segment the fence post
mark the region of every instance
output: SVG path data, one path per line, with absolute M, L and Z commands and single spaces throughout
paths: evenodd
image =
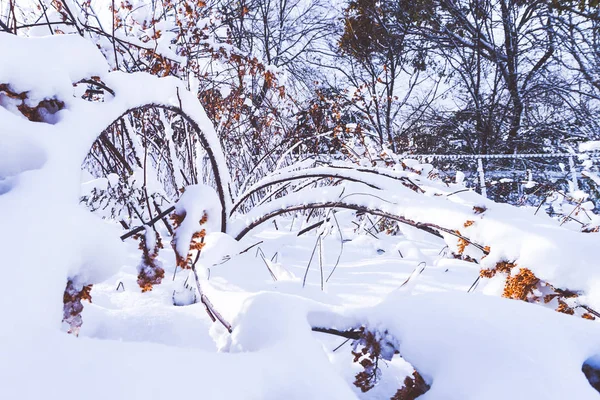
M 571 156 L 569 158 L 569 166 L 571 174 L 572 186 L 572 191 L 575 191 L 579 189 L 577 179 L 577 173 L 574 158 L 575 157 Z
M 487 198 L 487 191 L 485 181 L 485 177 L 482 159 L 483 158 L 479 157 L 477 159 L 478 167 L 477 169 L 479 176 L 481 191 L 481 195 Z

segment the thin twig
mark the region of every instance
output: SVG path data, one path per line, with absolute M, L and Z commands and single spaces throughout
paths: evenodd
M 238 254 L 242 254 L 247 252 L 254 247 L 263 243 L 262 239 L 261 241 L 258 242 L 250 246 L 244 250 L 238 253 Z
M 175 206 L 171 206 L 150 220 L 150 221 L 143 225 L 137 227 L 128 232 L 120 237 L 121 240 L 124 240 L 140 232 L 145 229 L 146 226 L 152 226 L 157 222 L 161 220 L 161 219 L 175 210 Z
M 401 288 L 407 284 L 410 280 L 414 273 L 419 267 L 421 264 L 425 264 L 425 266 L 419 271 L 418 275 L 419 275 L 423 272 L 426 267 L 426 263 L 424 262 L 420 262 L 411 273 L 407 278 L 400 286 L 399 288 Z
M 213 322 L 219 321 L 227 330 L 231 335 L 232 331 L 232 327 L 221 315 L 214 307 L 208 298 L 203 292 L 201 288 L 200 281 L 197 272 L 196 268 L 196 264 L 200 256 L 201 250 L 199 250 L 193 263 L 192 264 L 191 268 L 193 272 L 196 284 L 197 289 L 200 296 L 200 299 L 204 306 L 207 313 Z M 201 243 L 205 242 L 204 241 L 204 237 L 201 238 Z
M 350 338 L 348 338 L 345 340 L 338 346 L 334 349 L 331 351 L 333 352 L 337 351 L 339 349 L 349 341 L 352 339 Z
M 260 250 L 260 253 L 261 257 L 269 272 L 274 282 L 278 280 L 276 276 L 270 267 L 262 249 L 259 247 L 257 251 L 258 254 Z
M 332 212 L 332 215 L 336 224 L 340 237 L 340 251 L 337 258 L 336 262 L 332 270 L 328 276 L 326 280 L 327 283 L 335 271 L 340 261 L 344 248 L 344 240 L 342 232 L 339 223 L 335 214 L 335 212 Z
M 468 191 L 471 191 L 471 189 L 469 188 L 465 189 L 462 189 L 454 192 L 447 195 L 446 197 L 449 197 L 453 195 Z
M 316 242 L 314 247 L 305 272 L 303 279 L 303 283 L 302 287 L 304 288 L 306 283 L 307 275 L 313 258 L 316 250 L 317 248 L 318 240 L 317 238 L 317 242 Z
M 360 339 L 360 331 L 356 330 L 348 330 L 342 331 L 332 328 L 316 327 L 312 327 L 312 331 L 316 332 L 329 334 L 342 337 L 353 340 L 357 340 Z
M 580 208 L 583 200 L 582 198 L 569 214 L 565 217 L 564 218 L 560 225 L 561 226 L 567 221 L 576 210 Z M 582 225 L 584 224 L 580 222 Z
M 323 244 L 322 235 L 320 235 L 318 240 L 319 246 L 319 259 L 320 273 L 320 277 L 321 291 L 325 290 L 324 289 L 324 284 L 323 263 Z
M 480 280 L 481 276 L 478 276 L 471 286 L 470 287 L 467 292 L 468 293 L 469 293 L 477 287 Z
M 298 232 L 297 236 L 300 236 L 309 231 L 319 227 L 326 221 L 322 220 L 305 228 Z

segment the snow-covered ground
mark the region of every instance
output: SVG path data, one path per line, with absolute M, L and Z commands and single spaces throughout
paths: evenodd
M 467 292 L 480 272 L 476 264 L 447 257 L 445 243 L 408 229 L 400 236 L 357 234 L 351 227 L 344 230 L 345 241 L 339 264 L 321 291 L 321 272 L 316 256 L 312 261 L 303 289 L 302 280 L 317 237 L 313 234 L 297 235 L 297 229 L 290 233 L 290 219 L 281 219 L 276 230 L 273 225 L 247 238 L 236 247 L 238 252 L 259 241 L 259 245 L 219 265 L 211 266 L 204 288 L 216 308 L 235 326 L 231 337 L 218 323 L 213 325 L 200 303 L 178 307 L 173 305 L 173 296 L 184 296 L 194 290 L 189 271 L 173 272 L 174 256 L 170 248 L 162 251 L 160 257 L 166 269 L 166 280 L 150 292 L 141 293 L 136 281 L 140 253 L 134 240 L 129 244 L 129 261 L 120 271 L 92 289 L 93 304 L 85 304 L 80 338 L 60 337 L 63 355 L 55 354 L 56 346 L 43 352 L 47 367 L 73 377 L 82 388 L 95 387 L 85 398 L 160 398 L 190 393 L 209 398 L 277 399 L 282 398 L 339 398 L 390 399 L 415 366 L 433 387 L 422 399 L 526 399 L 532 397 L 594 399 L 599 397 L 580 371 L 584 361 L 600 352 L 600 331 L 595 323 L 560 314 L 536 305 Z M 399 340 L 400 355 L 381 363 L 381 382 L 365 394 L 352 384 L 361 367 L 352 361 L 351 342 L 337 336 L 309 331 L 311 326 L 322 323 L 342 329 L 360 324 L 390 332 Z M 46 371 L 44 385 L 12 388 L 24 398 L 35 398 L 34 393 L 58 395 L 67 383 Z M 323 240 L 323 272 L 326 279 L 340 254 L 340 239 L 330 236 Z M 28 351 L 24 358 L 35 364 L 29 374 L 41 373 L 38 357 Z M 278 280 L 273 280 L 267 264 Z
M 212 192 L 209 200 L 206 187 L 189 187 L 175 210 L 188 215 L 174 237 L 186 245 L 200 227 L 209 229 L 197 268 L 204 293 L 232 328 L 231 333 L 208 317 L 203 304 L 195 301 L 196 276 L 176 268 L 175 256 L 166 242 L 158 257 L 166 272 L 162 282 L 143 294 L 138 285 L 138 267 L 142 254 L 135 239 L 119 240 L 122 231 L 115 221 L 103 221 L 80 205 L 82 162 L 99 133 L 129 109 L 152 103 L 181 110 L 200 129 L 207 146 L 213 150 L 214 170 L 226 187 L 230 175 L 216 133 L 196 97 L 174 78 L 157 79 L 149 75 L 110 72 L 92 43 L 72 36 L 28 40 L 0 33 L 0 52 L 12 55 L 0 65 L 0 81 L 13 84 L 0 93 L 0 263 L 3 273 L 0 283 L 0 399 L 57 399 L 74 396 L 90 399 L 155 399 L 196 397 L 210 399 L 310 399 L 391 398 L 415 368 L 431 388 L 421 399 L 597 399 L 600 395 L 590 386 L 581 369 L 586 359 L 595 364 L 600 355 L 600 325 L 535 304 L 500 298 L 504 281 L 500 276 L 477 283 L 481 267 L 492 268 L 502 262 L 514 262 L 557 288 L 580 291 L 569 306 L 578 307 L 578 301 L 597 309 L 600 304 L 596 249 L 598 233 L 585 234 L 532 211 L 494 203 L 474 193 L 424 176 L 432 169 L 411 159 L 384 171 L 362 168 L 367 182 L 315 188 L 269 201 L 245 214 L 233 214 L 225 235 L 216 223 L 221 215 L 229 216 L 234 199 Z M 281 216 L 242 235 L 245 228 L 269 211 L 285 209 L 296 201 L 330 201 L 337 205 L 346 189 L 356 207 L 371 207 L 404 219 L 398 235 L 364 231 L 371 225 L 354 226 L 356 209 L 336 212 L 342 230 L 324 226 L 298 236 L 298 232 L 316 221 Z M 361 328 L 381 339 L 380 381 L 365 394 L 352 384 L 362 367 L 353 361 L 352 343 L 331 332 L 354 332 Z M 83 322 L 78 338 L 61 325 L 66 281 L 82 286 L 92 284 L 91 304 L 84 301 Z M 115 92 L 96 103 L 82 99 L 74 83 L 92 75 L 101 77 Z M 42 122 L 29 120 L 20 110 L 51 100 L 63 105 Z M 67 50 L 86 55 L 73 64 L 66 61 L 47 71 L 43 61 Z M 364 179 L 358 169 L 327 167 L 318 171 L 339 177 Z M 264 179 L 270 184 L 295 169 L 275 171 Z M 454 258 L 461 243 L 466 256 L 482 264 Z M 195 222 L 209 212 L 208 224 Z M 329 333 L 315 332 L 315 328 L 330 329 Z M 317 234 L 330 230 L 321 240 Z

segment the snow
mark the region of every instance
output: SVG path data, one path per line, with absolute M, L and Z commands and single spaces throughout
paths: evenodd
M 386 330 L 399 341 L 400 355 L 417 369 L 432 386 L 423 399 L 504 399 L 518 393 L 518 398 L 564 398 L 571 395 L 579 399 L 595 399 L 599 395 L 591 387 L 581 372 L 582 363 L 600 350 L 597 325 L 588 321 L 580 320 L 526 303 L 475 294 L 441 292 L 409 296 L 403 291 L 393 293 L 376 306 L 337 314 L 335 307 L 327 310 L 321 305 L 294 296 L 263 293 L 249 299 L 242 309 L 242 318 L 234 321 L 235 329 L 227 346 L 230 351 L 253 351 L 281 346 L 282 340 L 293 346 L 302 343 L 302 348 L 308 351 L 314 339 L 308 334 L 309 327 L 325 323 L 343 330 L 365 321 L 369 329 Z M 542 375 L 553 379 L 539 379 Z M 297 314 L 305 314 L 304 319 Z
M 560 226 L 556 221 L 527 209 L 494 203 L 471 191 L 462 191 L 464 174 L 451 184 L 428 178 L 433 166 L 404 158 L 407 170 L 375 167 L 318 166 L 307 163 L 279 169 L 248 187 L 235 203 L 205 184 L 187 186 L 175 206 L 176 213 L 186 215 L 177 232 L 177 251 L 186 255 L 192 235 L 200 229 L 208 231 L 199 261 L 208 271 L 202 282 L 204 293 L 234 329 L 231 334 L 208 318 L 202 303 L 193 303 L 196 287 L 188 271 L 175 268 L 173 249 L 161 249 L 158 262 L 165 267 L 165 279 L 150 292 L 142 293 L 136 283 L 140 253 L 134 241 L 121 242 L 121 228 L 115 221 L 103 220 L 78 204 L 81 193 L 118 184 L 116 174 L 93 180 L 81 173 L 81 164 L 93 142 L 106 127 L 130 109 L 153 103 L 167 107 L 181 107 L 212 149 L 223 188 L 228 188 L 230 180 L 220 142 L 197 98 L 177 79 L 108 71 L 106 61 L 92 43 L 73 35 L 26 39 L 0 33 L 0 50 L 7 60 L 0 65 L 0 82 L 8 82 L 14 90 L 28 92 L 30 102 L 53 97 L 66 102 L 54 124 L 30 121 L 16 111 L 11 102 L 0 103 L 0 221 L 0 261 L 4 267 L 0 285 L 0 307 L 4 320 L 0 330 L 0 399 L 56 399 L 74 395 L 92 399 L 152 399 L 192 397 L 218 399 L 390 398 L 415 367 L 432 387 L 422 400 L 534 398 L 597 399 L 598 395 L 581 372 L 583 362 L 600 354 L 600 325 L 528 303 L 490 296 L 504 283 L 499 276 L 467 294 L 482 268 L 490 268 L 500 261 L 512 261 L 558 287 L 583 292 L 577 301 L 600 310 L 600 276 L 596 252 L 598 234 L 584 234 Z M 382 380 L 371 393 L 363 394 L 351 382 L 360 367 L 351 361 L 350 344 L 341 345 L 341 338 L 311 331 L 314 326 L 353 330 L 362 326 L 388 336 L 401 353 L 382 365 Z M 232 205 L 254 192 L 274 193 L 284 182 L 303 181 L 310 174 L 344 178 L 346 183 L 286 195 L 233 214 L 225 232 L 221 232 L 222 206 L 229 217 Z M 441 238 L 405 224 L 397 236 L 364 232 L 370 225 L 353 226 L 354 212 L 341 211 L 343 204 L 369 208 L 439 230 Z M 316 222 L 278 217 L 279 228 L 267 224 L 245 232 L 257 219 L 309 203 L 340 205 L 325 215 L 336 218 L 299 237 L 293 229 Z M 84 302 L 83 325 L 78 338 L 61 329 L 63 291 L 68 279 L 80 286 L 92 284 L 92 304 Z M 73 95 L 73 82 L 98 75 L 116 94 L 93 104 Z M 489 246 L 489 255 L 471 245 L 465 251 L 481 264 L 450 258 L 457 245 L 456 230 L 480 247 Z M 311 251 L 319 246 L 318 262 L 309 263 Z M 139 169 L 129 178 L 144 181 L 144 170 Z M 146 228 L 148 243 L 153 241 L 154 230 Z M 321 276 L 330 276 L 321 290 Z M 206 224 L 198 223 L 206 212 Z
M 199 261 L 202 264 L 208 267 L 220 264 L 230 259 L 243 249 L 240 249 L 240 244 L 232 237 L 225 233 L 219 232 L 211 232 L 206 235 L 205 240 L 206 244 L 202 251 Z
M 463 183 L 465 178 L 465 174 L 461 171 L 456 171 L 456 175 L 455 182 L 457 184 L 461 184 Z
M 366 183 L 378 186 L 379 190 L 355 183 L 322 189 L 306 190 L 295 195 L 286 196 L 257 207 L 242 215 L 230 227 L 232 236 L 238 236 L 261 215 L 271 214 L 279 210 L 309 203 L 321 204 L 328 203 L 349 203 L 358 207 L 372 208 L 403 217 L 409 220 L 440 225 L 451 230 L 458 230 L 477 244 L 490 247 L 490 254 L 482 260 L 482 268 L 493 268 L 499 261 L 514 261 L 519 266 L 530 269 L 538 277 L 560 288 L 569 289 L 578 288 L 586 293 L 593 309 L 599 307 L 600 291 L 597 283 L 600 278 L 597 259 L 591 250 L 597 240 L 595 235 L 585 235 L 557 226 L 555 222 L 533 215 L 529 211 L 504 204 L 496 204 L 472 192 L 465 192 L 448 196 L 462 188 L 452 186 L 446 187 L 413 173 L 403 174 L 429 191 L 424 196 L 383 176 L 369 176 L 363 179 Z M 456 250 L 457 238 L 447 234 L 447 245 Z M 488 210 L 477 216 L 473 207 L 484 205 Z M 464 228 L 465 221 L 475 221 L 470 227 Z M 347 172 L 336 172 L 336 176 L 342 176 Z M 325 171 L 319 168 L 314 169 L 320 173 Z M 261 187 L 261 181 L 254 186 Z M 293 176 L 293 171 L 287 175 Z M 312 170 L 303 170 L 308 173 Z M 578 255 L 575 259 L 572 254 Z
M 40 146 L 32 140 L 22 136 L 13 131 L 5 130 L 2 146 L 0 146 L 0 178 L 5 178 L 17 175 L 25 171 L 40 168 L 45 162 L 45 154 Z M 0 108 L 0 117 L 4 118 L 7 112 L 4 108 Z
M 0 81 L 9 83 L 19 90 L 30 90 L 39 97 L 65 96 L 66 109 L 59 112 L 59 122 L 54 125 L 31 122 L 0 107 L 4 127 L 0 135 L 2 154 L 10 152 L 10 157 L 2 157 L 2 177 L 19 174 L 0 198 L 2 210 L 21 210 L 27 212 L 8 212 L 3 218 L 3 229 L 0 238 L 3 248 L 11 250 L 5 256 L 3 263 L 20 266 L 11 270 L 2 286 L 4 299 L 19 298 L 19 287 L 9 282 L 27 282 L 28 289 L 39 295 L 22 302 L 28 313 L 14 318 L 15 325 L 25 330 L 32 322 L 43 332 L 60 323 L 60 300 L 49 310 L 34 299 L 60 299 L 68 278 L 80 279 L 90 284 L 100 281 L 111 275 L 122 266 L 123 253 L 118 230 L 92 215 L 78 204 L 81 176 L 80 166 L 92 143 L 100 132 L 128 109 L 155 101 L 159 103 L 165 99 L 174 105 L 194 99 L 188 111 L 203 129 L 203 133 L 209 142 L 218 142 L 204 112 L 192 95 L 179 90 L 175 79 L 157 79 L 146 74 L 127 75 L 119 72 L 107 73 L 106 62 L 92 44 L 82 38 L 72 35 L 30 39 L 17 38 L 2 33 L 0 44 L 9 61 L 0 67 Z M 107 99 L 104 103 L 91 103 L 72 97 L 74 81 L 84 78 L 88 74 L 99 75 L 107 84 L 115 89 L 116 97 Z M 36 54 L 40 55 L 42 61 L 49 57 L 55 58 L 68 51 L 80 52 L 81 58 L 62 57 L 45 72 L 44 62 L 25 62 L 26 67 L 17 69 L 16 60 L 28 60 Z M 29 255 L 33 244 L 37 254 L 44 254 L 43 261 Z M 227 181 L 227 173 L 223 173 L 222 178 Z
M 69 99 L 73 92 L 72 83 L 94 76 L 101 76 L 109 70 L 107 62 L 94 44 L 75 35 L 59 35 L 35 38 L 25 38 L 6 33 L 0 31 L 0 51 L 3 55 L 3 61 L 0 65 L 0 82 L 4 83 L 9 82 L 12 89 L 17 92 L 27 92 L 31 101 L 39 101 L 45 98 Z M 75 60 L 73 54 L 77 56 Z
M 372 310 L 364 313 L 369 319 L 369 326 L 384 327 L 400 341 L 400 354 L 418 370 L 432 386 L 422 399 L 469 399 L 544 398 L 557 398 L 598 399 L 598 394 L 589 384 L 581 372 L 582 363 L 600 349 L 597 325 L 518 301 L 461 293 L 433 293 L 424 295 L 410 296 L 399 294 L 390 296 Z M 440 326 L 445 327 L 440 336 Z
M 586 141 L 588 142 L 583 142 L 579 144 L 579 151 L 582 152 L 587 152 L 596 151 L 600 150 L 600 141 Z
M 176 239 L 178 253 L 184 255 L 188 253 L 190 243 L 194 234 L 204 229 L 208 233 L 220 230 L 221 222 L 221 205 L 218 196 L 212 187 L 200 184 L 186 187 L 184 192 L 179 199 L 175 208 L 175 213 L 184 217 L 181 225 L 177 228 Z M 206 213 L 207 219 L 205 223 L 200 223 Z

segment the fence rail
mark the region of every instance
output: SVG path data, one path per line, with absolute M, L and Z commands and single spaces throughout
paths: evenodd
M 534 158 L 564 158 L 577 157 L 585 155 L 591 155 L 600 156 L 600 151 L 586 151 L 588 152 L 570 153 L 547 153 L 525 154 L 487 154 L 465 155 L 450 155 L 428 154 L 405 154 L 404 156 L 408 158 L 413 157 L 421 159 L 427 158 L 436 159 L 511 159 Z

